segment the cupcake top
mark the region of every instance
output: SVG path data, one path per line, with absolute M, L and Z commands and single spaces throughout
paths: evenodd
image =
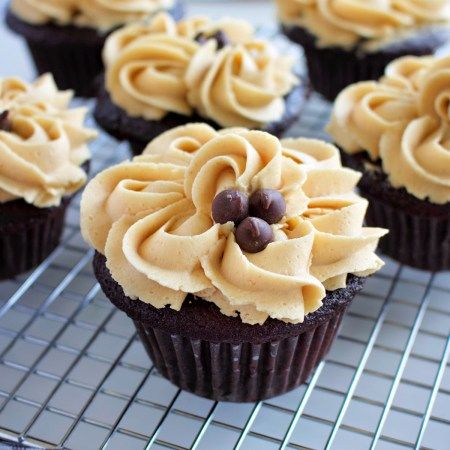
M 303 322 L 305 315 L 320 308 L 327 291 L 345 287 L 348 274 L 366 276 L 378 270 L 383 263 L 374 253 L 379 239 L 387 230 L 362 227 L 368 202 L 354 193 L 354 188 L 360 177 L 359 173 L 341 166 L 338 149 L 322 141 L 307 139 L 289 139 L 281 141 L 265 132 L 233 128 L 218 132 L 206 124 L 191 124 L 168 131 L 151 142 L 142 155 L 104 171 L 88 184 L 81 202 L 81 225 L 84 238 L 98 251 L 106 256 L 106 264 L 112 276 L 122 287 L 126 295 L 160 308 L 167 306 L 179 311 L 188 294 L 194 294 L 216 304 L 225 315 L 240 316 L 244 323 L 262 324 L 270 317 L 292 323 Z
M 382 170 L 388 175 L 390 183 L 397 188 L 404 188 L 411 194 L 420 199 L 426 199 L 436 204 L 444 204 L 450 201 L 450 57 L 439 58 L 433 57 L 404 57 L 393 62 L 386 69 L 385 76 L 377 82 L 363 82 L 349 86 L 337 97 L 328 130 L 338 145 L 348 153 L 367 152 L 373 161 L 381 161 Z
M 282 22 L 288 25 L 298 25 L 305 28 L 317 38 L 317 45 L 325 47 L 340 46 L 346 48 L 351 48 L 363 42 L 362 46 L 367 50 L 376 49 L 391 41 L 416 31 L 420 27 L 442 23 L 449 24 L 450 18 L 450 0 L 277 0 L 279 15 Z
M 105 71 L 105 84 L 113 102 L 122 108 L 132 117 L 140 117 L 150 120 L 160 120 L 171 112 L 189 116 L 195 112 L 223 127 L 241 126 L 249 128 L 262 128 L 265 124 L 282 119 L 285 109 L 285 97 L 299 81 L 293 73 L 293 61 L 290 57 L 282 56 L 266 41 L 255 39 L 252 27 L 244 21 L 229 19 L 213 21 L 203 17 L 193 18 L 176 23 L 168 14 L 160 13 L 149 24 L 133 24 L 114 32 L 107 40 L 104 51 Z
M 31 24 L 38 25 L 53 23 L 60 25 L 71 25 L 89 27 L 105 31 L 124 24 L 144 19 L 163 9 L 171 9 L 174 5 L 174 0 L 11 0 L 11 11 L 22 20 Z
M 96 132 L 85 128 L 83 123 L 86 112 L 85 108 L 69 109 L 72 91 L 59 92 L 51 75 L 44 75 L 31 84 L 16 78 L 0 78 L 0 203 L 20 199 L 41 208 L 59 205 L 63 196 L 72 194 L 86 183 L 86 173 L 80 166 L 91 157 L 86 143 L 96 136 Z

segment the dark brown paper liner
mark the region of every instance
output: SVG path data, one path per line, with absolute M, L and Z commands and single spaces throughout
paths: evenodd
M 94 96 L 96 92 L 96 88 L 94 80 L 103 69 L 101 56 L 104 40 L 102 39 L 96 44 L 87 44 L 73 45 L 69 44 L 50 46 L 43 44 L 35 43 L 27 39 L 27 44 L 39 74 L 52 73 L 59 89 L 64 90 L 70 89 L 74 90 L 76 95 L 82 97 L 89 97 Z
M 305 46 L 304 49 L 310 82 L 315 91 L 321 94 L 329 101 L 333 101 L 344 88 L 353 83 L 365 80 L 374 80 L 379 78 L 383 75 L 385 68 L 395 57 L 382 54 L 360 57 L 353 53 L 335 49 L 322 49 L 311 46 Z
M 403 210 L 396 205 L 392 205 L 368 193 L 365 189 L 360 189 L 362 195 L 368 199 L 370 204 L 366 217 L 367 225 L 373 227 L 381 227 L 389 229 L 389 234 L 380 241 L 379 247 L 380 251 L 401 263 L 420 269 L 434 271 L 446 270 L 450 269 L 450 214 L 445 217 L 422 216 Z
M 380 167 L 378 171 L 369 172 L 365 170 L 365 162 L 369 161 L 364 153 L 350 155 L 341 150 L 343 164 L 364 173 L 358 185 L 361 194 L 370 201 L 366 217 L 366 225 L 373 227 L 380 227 L 389 229 L 389 234 L 381 239 L 378 247 L 380 251 L 401 263 L 420 269 L 434 271 L 446 270 L 450 269 L 450 204 L 444 205 L 437 205 L 417 198 L 408 193 L 404 188 L 398 190 L 392 186 Z
M 340 325 L 345 309 L 339 311 L 328 321 L 310 331 L 302 333 L 297 336 L 258 344 L 247 342 L 236 344 L 224 342 L 220 343 L 190 338 L 156 329 L 138 321 L 134 321 L 140 337 L 149 355 L 159 372 L 177 386 L 192 393 L 218 401 L 243 402 L 254 402 L 280 395 L 297 387 L 306 381 L 314 369 L 327 353 Z
M 364 279 L 350 276 L 346 288 L 328 293 L 321 308 L 308 316 L 302 324 L 290 324 L 270 319 L 263 325 L 250 325 L 242 323 L 239 317 L 225 317 L 215 305 L 198 298 L 188 297 L 180 311 L 174 311 L 169 308 L 157 309 L 143 302 L 126 297 L 121 287 L 113 279 L 106 266 L 106 258 L 97 252 L 94 259 L 94 271 L 106 296 L 133 320 L 143 344 L 158 371 L 178 387 L 201 396 L 220 401 L 253 402 L 282 394 L 295 388 L 307 380 L 313 370 L 326 355 L 335 337 L 345 311 L 355 295 L 363 286 Z
M 107 36 L 99 34 L 96 30 L 89 28 L 80 28 L 72 26 L 59 26 L 51 24 L 37 26 L 26 23 L 8 11 L 6 18 L 7 23 L 10 28 L 24 37 L 39 74 L 52 73 L 59 89 L 63 90 L 70 89 L 74 90 L 77 96 L 88 97 L 96 94 L 94 79 L 103 71 L 103 66 L 101 52 Z
M 370 53 L 364 53 L 361 49 L 347 50 L 337 47 L 318 48 L 315 44 L 316 38 L 304 29 L 296 26 L 282 26 L 282 30 L 286 36 L 303 47 L 307 64 L 310 82 L 315 91 L 321 94 L 328 100 L 333 101 L 342 90 L 349 85 L 361 81 L 379 79 L 384 73 L 385 67 L 394 60 L 402 56 L 411 55 L 421 56 L 431 54 L 448 40 L 448 30 L 443 30 L 435 33 L 431 31 L 423 36 L 423 40 L 418 37 L 400 43 L 397 47 L 393 46 L 382 51 Z
M 27 271 L 40 264 L 59 244 L 64 225 L 66 211 L 71 199 L 64 199 L 59 207 L 41 209 L 28 204 L 23 200 L 17 200 L 0 205 L 0 215 L 3 219 L 0 223 L 0 280 L 10 278 Z M 8 224 L 6 218 L 10 219 Z

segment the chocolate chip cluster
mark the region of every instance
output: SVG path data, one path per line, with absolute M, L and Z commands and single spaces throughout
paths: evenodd
M 250 253 L 257 253 L 265 249 L 274 239 L 273 231 L 270 225 L 278 223 L 282 219 L 286 212 L 286 204 L 283 196 L 279 191 L 272 189 L 261 189 L 257 190 L 249 197 L 244 193 L 235 189 L 228 189 L 219 193 L 214 199 L 212 205 L 212 214 L 213 218 L 216 223 L 224 224 L 230 222 L 234 222 L 236 228 L 235 233 L 236 242 L 243 251 Z

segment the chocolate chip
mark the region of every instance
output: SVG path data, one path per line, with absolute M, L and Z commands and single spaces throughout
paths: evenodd
M 248 217 L 240 223 L 235 232 L 236 241 L 242 250 L 249 253 L 258 253 L 265 249 L 274 239 L 273 231 L 269 224 L 263 220 L 255 217 Z
M 209 35 L 204 32 L 201 32 L 196 35 L 194 39 L 196 41 L 201 45 L 204 45 L 208 40 L 212 39 L 216 40 L 218 50 L 224 48 L 227 44 L 228 46 L 230 42 L 225 32 L 221 30 L 219 30 L 214 33 L 215 34 Z
M 219 30 L 211 37 L 216 40 L 217 44 L 217 46 L 219 50 L 230 44 L 230 42 L 226 34 L 223 30 Z
M 194 39 L 195 41 L 202 45 L 206 43 L 208 39 L 204 32 L 201 32 L 197 34 Z
M 231 221 L 237 225 L 248 216 L 248 198 L 246 194 L 235 189 L 228 189 L 217 194 L 212 203 L 212 214 L 213 218 L 216 223 L 224 224 Z
M 279 222 L 286 213 L 286 203 L 283 196 L 279 191 L 272 189 L 259 189 L 252 194 L 250 198 L 250 215 L 264 220 L 269 224 L 274 224 Z
M 10 132 L 12 128 L 12 125 L 9 119 L 9 112 L 8 110 L 4 110 L 1 114 L 0 112 L 0 130 Z

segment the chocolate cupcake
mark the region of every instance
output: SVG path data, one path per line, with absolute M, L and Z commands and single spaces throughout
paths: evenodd
M 86 183 L 86 170 L 90 156 L 86 143 L 97 134 L 83 127 L 83 122 L 86 111 L 82 108 L 76 109 L 67 109 L 72 97 L 72 93 L 58 91 L 51 75 L 45 75 L 30 85 L 16 78 L 5 78 L 0 80 L 0 272 L 0 279 L 9 278 L 33 268 L 44 260 L 58 245 L 63 228 L 66 210 L 74 193 Z
M 277 0 L 279 16 L 282 29 L 286 36 L 303 47 L 308 68 L 310 82 L 314 89 L 332 102 L 341 90 L 354 82 L 381 78 L 386 66 L 393 60 L 406 55 L 420 56 L 433 54 L 436 50 L 450 40 L 450 0 L 439 0 L 431 2 L 427 0 L 410 0 L 374 2 L 363 0 L 356 1 L 350 0 L 337 1 L 333 0 Z
M 117 139 L 129 141 L 134 154 L 140 154 L 149 141 L 167 130 L 190 122 L 205 121 L 217 129 L 224 127 L 243 127 L 264 130 L 280 136 L 298 117 L 302 106 L 302 88 L 293 72 L 293 59 L 279 54 L 268 42 L 256 39 L 252 27 L 246 22 L 230 19 L 225 19 L 214 22 L 205 18 L 193 18 L 176 23 L 171 17 L 161 13 L 148 25 L 134 24 L 117 31 L 108 38 L 104 49 L 105 81 L 98 98 L 94 116 L 100 126 Z
M 115 29 L 127 23 L 148 18 L 162 10 L 166 10 L 177 18 L 183 17 L 183 2 L 179 0 L 126 0 L 121 2 L 97 0 L 61 1 L 47 0 L 12 0 L 5 20 L 11 29 L 25 38 L 37 70 L 41 74 L 49 72 L 53 74 L 59 89 L 73 89 L 78 96 L 88 97 L 96 94 L 95 78 L 103 71 L 101 52 L 107 36 Z
M 104 171 L 88 184 L 81 201 L 81 226 L 84 237 L 97 251 L 94 262 L 95 273 L 107 297 L 132 318 L 152 361 L 161 373 L 181 388 L 211 399 L 243 402 L 260 400 L 284 393 L 304 382 L 329 349 L 346 308 L 363 285 L 364 279 L 383 265 L 374 253 L 378 240 L 387 230 L 362 227 L 367 202 L 352 191 L 360 176 L 355 170 L 341 168 L 338 149 L 321 141 L 302 139 L 279 140 L 265 132 L 234 128 L 217 132 L 207 124 L 191 124 L 166 132 L 149 144 L 143 155 Z
M 389 64 L 384 77 L 377 82 L 358 83 L 347 88 L 337 98 L 328 130 L 342 150 L 343 161 L 349 166 L 365 172 L 359 184 L 361 192 L 370 202 L 367 220 L 369 225 L 390 228 L 390 234 L 381 241 L 380 247 L 383 252 L 400 262 L 417 268 L 436 271 L 450 269 L 450 113 L 448 108 L 450 100 L 450 58 L 418 57 L 406 57 Z

